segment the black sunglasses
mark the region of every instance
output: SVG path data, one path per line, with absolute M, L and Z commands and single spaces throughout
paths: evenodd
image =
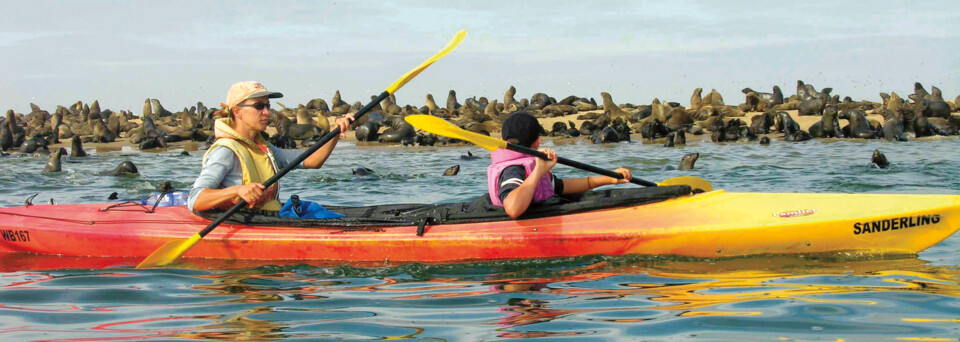
M 257 103 L 249 104 L 239 104 L 236 106 L 241 107 L 252 107 L 257 110 L 261 111 L 265 108 L 269 109 L 270 107 L 270 103 L 266 102 L 255 102 Z

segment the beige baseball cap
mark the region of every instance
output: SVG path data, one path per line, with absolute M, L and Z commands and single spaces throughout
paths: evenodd
M 246 81 L 233 84 L 229 89 L 226 100 L 226 108 L 231 108 L 248 99 L 262 97 L 275 98 L 279 98 L 283 97 L 282 93 L 268 91 L 261 83 L 254 81 Z

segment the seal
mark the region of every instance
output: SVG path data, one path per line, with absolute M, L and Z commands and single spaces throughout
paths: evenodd
M 0 126 L 0 151 L 5 151 L 11 149 L 14 145 L 14 137 L 7 122 L 3 122 Z
M 904 131 L 903 117 L 901 113 L 889 110 L 884 108 L 881 111 L 884 121 L 882 125 L 882 130 L 883 138 L 889 141 L 907 141 Z
M 123 162 L 115 168 L 111 170 L 103 171 L 97 173 L 96 175 L 107 176 L 138 176 L 139 174 L 138 170 L 135 164 L 129 160 Z
M 55 152 L 50 155 L 44 168 L 43 173 L 54 173 L 62 171 L 61 166 L 61 157 L 66 153 L 65 149 L 61 147 Z
M 452 112 L 456 112 L 458 108 L 459 109 L 461 105 L 458 103 L 455 90 L 451 89 L 448 94 L 448 97 L 446 103 L 446 109 L 450 110 Z
M 788 135 L 800 130 L 800 126 L 790 115 L 790 114 L 784 111 L 778 111 L 775 120 L 776 131 Z
M 355 136 L 358 141 L 362 141 L 366 142 L 373 141 L 377 141 L 379 137 L 379 132 L 380 126 L 378 122 L 372 121 L 368 121 L 363 124 L 359 126 L 355 129 Z
M 496 100 L 491 101 L 493 102 L 488 103 L 485 107 L 482 114 L 492 119 L 496 119 L 500 117 L 498 108 L 498 101 Z
M 98 100 L 95 99 L 90 105 L 90 114 L 99 115 L 101 114 L 101 111 L 100 106 Z
M 640 129 L 642 139 L 654 140 L 659 138 L 664 137 L 669 133 L 663 123 L 658 119 L 654 117 L 649 117 L 646 122 L 642 123 Z M 581 133 L 583 133 L 583 129 L 587 122 L 581 124 Z
M 917 103 L 919 100 L 926 99 L 930 99 L 930 93 L 927 92 L 920 82 L 915 82 L 915 86 L 914 99 Z
M 757 92 L 748 87 L 743 89 L 742 92 L 745 94 L 754 93 L 759 99 L 765 103 L 765 106 L 773 106 L 785 103 L 784 100 L 783 94 L 779 86 L 775 85 L 774 84 L 772 93 Z
M 307 109 L 316 110 L 322 112 L 329 112 L 329 107 L 327 103 L 324 99 L 320 98 L 314 98 L 307 102 L 306 107 Z
M 568 128 L 566 123 L 558 121 L 553 124 L 549 135 L 551 136 L 558 137 L 556 136 L 562 137 L 567 135 Z
M 668 133 L 665 140 L 664 147 L 672 147 L 681 146 L 685 145 L 686 140 L 685 135 L 685 131 L 681 130 L 673 131 Z
M 610 143 L 614 143 L 619 142 L 619 135 L 617 131 L 611 126 L 607 126 L 600 130 L 593 133 L 591 137 L 593 143 L 597 144 Z
M 73 136 L 71 139 L 71 150 L 69 156 L 73 158 L 86 157 L 87 153 L 83 149 L 81 140 L 79 136 Z
M 300 140 L 309 139 L 315 136 L 325 134 L 320 129 L 320 128 L 314 125 L 308 125 L 296 124 L 285 117 L 282 117 L 278 123 L 278 133 L 289 137 L 295 140 Z
M 426 96 L 425 104 L 428 114 L 438 113 L 439 108 L 434 100 L 433 95 L 428 93 Z
M 690 100 L 690 108 L 695 112 L 699 111 L 703 105 L 702 94 L 702 88 L 696 88 L 693 93 Z
M 939 100 L 928 100 L 926 99 L 918 101 L 917 104 L 919 104 L 919 109 L 922 113 L 922 115 L 928 118 L 940 118 L 949 119 L 951 110 L 948 104 L 941 99 Z
M 797 130 L 799 131 L 796 131 L 791 134 L 785 135 L 785 141 L 800 142 L 804 141 L 811 140 L 812 138 L 808 132 L 801 130 Z
M 529 103 L 526 107 L 527 110 L 539 110 L 545 107 L 551 103 L 549 96 L 543 93 L 536 93 L 529 99 Z
M 139 149 L 144 150 L 155 148 L 164 148 L 167 146 L 167 142 L 166 138 L 164 134 L 157 130 L 147 130 L 143 135 L 142 139 L 140 142 Z
M 770 143 L 770 138 L 765 136 L 759 139 L 759 144 L 762 145 L 769 145 Z
M 830 100 L 829 92 L 832 88 L 824 88 L 818 96 L 814 96 L 801 101 L 798 110 L 798 115 L 802 116 L 809 115 L 822 115 L 824 109 Z
M 375 172 L 374 170 L 364 167 L 359 167 L 352 170 L 352 174 L 358 176 L 365 176 L 374 174 Z
M 442 175 L 445 176 L 453 176 L 458 174 L 460 170 L 460 165 L 455 165 L 451 167 L 450 167 L 445 170 L 444 171 Z
M 36 135 L 26 140 L 20 145 L 19 152 L 23 154 L 32 154 L 38 151 L 48 151 L 48 147 L 45 140 L 41 137 Z
M 94 139 L 96 142 L 107 143 L 113 142 L 116 138 L 116 134 L 108 129 L 105 123 L 98 117 L 95 119 L 90 120 L 90 124 L 93 131 Z
M 16 116 L 12 109 L 6 112 L 6 118 L 5 122 L 13 136 L 12 142 L 12 146 L 21 146 L 26 139 L 26 130 L 18 125 Z
M 417 133 L 414 138 L 415 143 L 421 146 L 434 146 L 438 140 L 438 138 L 435 134 L 427 133 Z
M 568 132 L 567 130 L 567 135 L 574 138 L 579 137 L 581 132 L 576 128 L 576 124 L 572 121 L 568 121 L 569 127 Z
M 878 150 L 875 150 L 872 155 L 872 161 L 873 165 L 881 169 L 889 167 L 890 164 L 884 154 Z
M 299 105 L 296 114 L 296 123 L 303 125 L 313 125 L 315 124 L 314 120 L 312 116 L 308 114 L 307 108 L 303 105 Z
M 466 155 L 462 155 L 461 154 L 460 159 L 465 160 L 473 160 L 478 159 L 478 157 L 474 155 L 469 151 L 468 150 Z
M 391 115 L 400 115 L 403 110 L 399 105 L 397 105 L 396 99 L 394 94 L 390 94 L 387 98 L 380 102 L 384 112 Z M 376 98 L 377 97 L 373 97 L 372 100 Z
M 690 153 L 683 156 L 679 165 L 678 170 L 693 170 L 695 164 L 699 157 L 699 153 Z
M 149 99 L 153 110 L 152 115 L 158 118 L 162 118 L 164 117 L 171 116 L 173 113 L 165 109 L 161 104 L 158 99 Z
M 541 112 L 544 116 L 549 117 L 557 117 L 569 115 L 576 114 L 578 110 L 575 106 L 569 105 L 551 104 L 544 107 Z M 626 113 L 628 117 L 630 113 L 623 112 Z
M 400 117 L 395 116 L 384 120 L 383 123 L 391 127 L 379 135 L 378 140 L 381 143 L 400 143 L 404 145 L 412 145 L 416 133 L 415 128 Z
M 515 98 L 516 90 L 515 88 L 512 84 L 506 92 L 505 91 L 503 103 L 505 108 L 515 104 L 517 104 L 517 100 Z
M 672 166 L 668 165 L 664 166 L 663 171 L 676 170 L 693 170 L 695 164 L 699 157 L 699 153 L 691 153 L 687 154 L 682 157 L 678 167 L 676 169 Z
M 877 138 L 877 134 L 873 127 L 869 123 L 864 112 L 857 109 L 850 109 L 842 111 L 839 115 L 839 118 L 848 120 L 849 124 L 842 129 L 844 136 L 854 138 L 869 139 L 873 139 Z
M 631 130 L 627 124 L 625 120 L 619 118 L 614 120 L 611 126 L 617 132 L 618 136 L 618 140 L 621 142 L 630 142 L 631 140 L 630 134 Z
M 686 126 L 692 124 L 694 120 L 687 112 L 683 107 L 676 107 L 667 112 L 666 117 L 664 124 L 667 129 L 671 131 L 675 131 L 682 130 Z
M 142 112 L 141 116 L 143 117 L 147 117 L 152 115 L 153 113 L 150 100 L 148 97 L 146 100 L 145 98 L 144 104 L 142 108 Z
M 960 121 L 960 117 L 953 116 L 949 119 L 939 118 L 940 117 L 932 118 L 927 118 L 928 124 L 933 127 L 929 128 L 937 134 L 947 136 L 953 135 L 957 135 L 959 127 L 958 126 L 958 121 Z
M 723 99 L 720 93 L 715 90 L 716 89 L 711 89 L 711 92 L 707 95 L 703 97 L 702 102 L 703 106 L 710 106 L 716 108 L 725 106 Z
M 766 134 L 770 133 L 772 126 L 775 126 L 775 116 L 771 110 L 767 110 L 761 114 L 753 116 L 751 119 L 750 130 L 755 134 Z
M 579 99 L 573 102 L 573 106 L 575 106 L 578 111 L 590 111 L 598 109 L 596 104 L 594 100 L 592 99 L 579 98 Z
M 839 125 L 839 121 L 837 120 L 838 110 L 836 106 L 831 105 L 826 107 L 823 112 L 823 116 L 821 120 L 816 122 L 809 127 L 809 132 L 812 137 L 817 138 L 840 138 L 844 137 Z
M 115 137 L 121 133 L 123 128 L 121 124 L 120 116 L 112 112 L 107 115 L 106 123 L 107 129 L 113 133 Z M 192 121 L 190 122 L 185 122 L 181 125 L 186 126 L 192 124 L 196 127 L 196 121 Z M 192 119 L 191 115 L 187 114 L 186 116 Z
M 348 113 L 351 109 L 351 105 L 342 100 L 339 90 L 337 90 L 330 103 L 331 107 L 331 114 L 336 115 L 340 115 Z

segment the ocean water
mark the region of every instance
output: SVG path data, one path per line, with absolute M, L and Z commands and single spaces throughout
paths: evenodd
M 422 340 L 445 341 L 517 339 L 570 340 L 723 341 L 957 341 L 960 336 L 960 237 L 954 236 L 915 256 L 898 257 L 826 255 L 763 256 L 728 259 L 696 259 L 644 256 L 519 260 L 450 264 L 376 264 L 286 263 L 192 260 L 170 268 L 139 270 L 131 268 L 140 260 L 18 255 L 0 255 L 0 341 L 213 340 Z M 636 177 L 654 181 L 682 175 L 700 176 L 729 191 L 754 192 L 921 193 L 960 194 L 960 140 L 950 138 L 901 143 L 855 140 L 788 142 L 774 140 L 773 144 L 692 142 L 677 149 L 634 142 L 596 146 L 583 140 L 547 142 L 563 157 L 611 168 L 629 166 Z M 487 152 L 475 147 L 410 148 L 341 144 L 322 170 L 295 170 L 281 180 L 282 197 L 297 194 L 305 199 L 339 205 L 402 203 L 443 203 L 469 200 L 484 193 Z M 175 149 L 143 153 L 130 149 L 100 150 L 88 145 L 89 158 L 63 160 L 63 173 L 42 174 L 46 157 L 0 157 L 0 207 L 19 205 L 36 193 L 35 203 L 103 203 L 113 191 L 122 199 L 146 198 L 160 182 L 169 181 L 178 189 L 188 190 L 198 172 L 204 146 L 189 145 Z M 126 159 L 139 166 L 139 177 L 96 176 L 97 172 L 112 169 Z M 663 171 L 689 152 L 701 153 L 694 171 Z M 870 163 L 873 150 L 880 149 L 893 165 L 881 170 Z M 585 176 L 584 172 L 558 165 L 554 172 L 563 177 Z M 441 177 L 443 170 L 456 164 L 462 167 L 458 176 Z M 350 170 L 359 167 L 374 169 L 374 176 L 354 176 Z M 474 160 L 459 159 L 469 151 L 481 157 Z

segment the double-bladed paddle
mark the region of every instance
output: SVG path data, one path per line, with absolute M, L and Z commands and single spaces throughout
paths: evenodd
M 508 149 L 513 151 L 546 159 L 547 155 L 539 151 L 489 136 L 468 131 L 438 117 L 430 115 L 411 115 L 404 118 L 408 123 L 421 130 L 442 136 L 468 141 L 490 151 L 494 151 L 498 149 Z M 634 177 L 629 182 L 645 186 L 686 185 L 693 189 L 708 192 L 713 190 L 712 185 L 704 179 L 691 176 L 681 176 L 667 179 L 660 183 L 655 183 Z M 622 180 L 622 175 L 613 171 L 586 164 L 558 156 L 558 163 L 595 173 Z
M 187 239 L 177 239 L 169 242 L 160 247 L 135 267 L 139 268 L 162 266 L 168 264 L 176 260 L 221 223 L 230 217 L 247 203 L 242 199 L 201 231 Z M 358 120 L 370 110 L 408 82 L 429 66 L 456 48 L 462 41 L 466 34 L 466 30 L 461 30 L 455 36 L 442 50 L 414 69 L 409 71 L 398 79 L 376 98 L 370 102 L 354 114 L 354 120 Z M 341 133 L 339 126 L 325 135 L 316 143 L 300 155 L 272 177 L 262 184 L 268 188 L 337 135 Z

